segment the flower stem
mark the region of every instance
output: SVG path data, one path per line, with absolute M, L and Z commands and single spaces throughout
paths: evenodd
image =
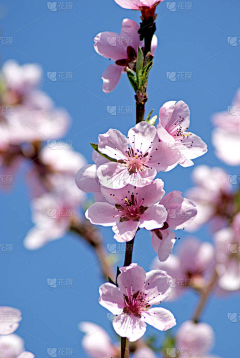
M 218 278 L 218 274 L 215 268 L 214 271 L 210 280 L 204 291 L 202 296 L 197 307 L 192 319 L 193 322 L 198 323 L 199 319 L 200 316 L 207 302 L 209 296 Z

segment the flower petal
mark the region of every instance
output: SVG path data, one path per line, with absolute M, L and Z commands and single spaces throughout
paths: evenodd
M 167 212 L 163 205 L 155 205 L 154 206 L 149 208 L 141 215 L 140 220 L 140 228 L 144 228 L 148 230 L 150 230 L 157 229 L 162 227 L 167 218 Z
M 133 47 L 137 54 L 137 51 L 138 47 L 142 47 L 143 42 L 141 41 L 140 40 L 140 36 L 138 32 L 139 28 L 139 26 L 136 22 L 126 18 L 126 19 L 123 20 L 122 25 L 122 29 L 120 35 L 122 43 L 124 44 L 126 48 L 129 46 Z
M 21 317 L 21 311 L 17 309 L 10 307 L 4 306 L 0 306 L 0 334 L 4 334 L 3 335 L 12 333 L 17 329 L 22 318 Z
M 148 301 L 150 305 L 158 305 L 170 295 L 171 291 L 172 282 L 172 278 L 164 271 L 158 270 L 153 270 L 146 273 L 146 280 L 144 292 L 146 294 L 146 298 Z
M 110 226 L 114 225 L 119 219 L 119 217 L 117 209 L 112 205 L 108 203 L 102 202 L 99 202 L 92 204 L 88 209 L 85 214 L 86 218 L 90 220 L 90 222 L 97 225 Z
M 128 221 L 118 222 L 117 224 L 112 227 L 114 228 L 112 228 L 115 234 L 113 238 L 119 242 L 127 242 L 132 240 L 136 234 L 137 230 L 139 226 L 139 222 L 137 221 L 130 220 Z
M 126 137 L 119 131 L 115 129 L 109 129 L 107 133 L 103 134 L 100 134 L 98 138 L 98 148 L 100 152 L 107 155 L 112 158 L 117 160 L 122 159 L 126 159 L 127 155 L 126 153 L 128 149 L 128 141 Z
M 173 315 L 170 311 L 163 308 L 156 307 L 158 308 L 152 308 L 142 314 L 143 319 L 144 317 L 145 322 L 151 325 L 157 329 L 163 331 L 165 331 L 171 328 L 176 325 L 176 321 Z
M 132 265 L 122 267 L 120 270 L 121 272 L 118 277 L 117 282 L 120 290 L 122 294 L 126 295 L 128 294 L 130 295 L 142 290 L 145 282 L 146 280 L 146 274 L 143 268 L 139 266 L 135 263 L 130 264 Z
M 150 184 L 142 188 L 137 188 L 136 192 L 139 193 L 135 196 L 137 196 L 138 204 L 147 207 L 151 206 L 159 202 L 163 196 L 164 196 L 165 192 L 163 189 L 164 185 L 164 182 L 160 179 L 156 179 Z
M 115 317 L 113 321 L 113 326 L 116 332 L 119 336 L 128 338 L 130 342 L 133 342 L 141 338 L 144 334 L 146 330 L 146 324 L 139 318 L 132 315 L 121 314 L 121 315 Z
M 123 8 L 127 9 L 138 10 L 140 9 L 138 8 L 142 5 L 140 0 L 115 0 L 115 2 Z
M 98 34 L 97 34 L 94 40 L 95 44 L 94 43 L 94 47 L 97 53 L 106 58 L 110 58 L 114 61 L 127 58 L 127 54 L 120 37 L 117 33 L 111 32 L 103 32 Z
M 180 126 L 183 132 L 189 128 L 190 122 L 190 111 L 188 106 L 184 101 L 180 100 L 181 101 L 178 101 L 174 107 L 175 108 L 171 107 L 173 110 L 171 117 L 170 116 L 168 122 L 165 126 L 165 129 L 170 133 L 174 132 Z M 159 112 L 159 116 L 160 118 L 160 114 Z
M 170 254 L 172 253 L 173 247 L 176 241 L 175 234 L 170 230 L 166 229 L 164 230 L 159 230 L 161 235 L 162 235 L 162 239 L 159 238 L 154 231 L 151 231 L 152 244 L 154 249 L 158 255 L 159 260 L 163 262 L 167 260 L 168 259 Z
M 156 136 L 156 129 L 153 125 L 149 124 L 146 122 L 139 122 L 135 127 L 130 129 L 128 133 L 129 141 L 129 142 L 132 147 L 134 151 L 134 153 L 138 153 L 143 155 L 150 151 L 152 147 L 152 143 L 153 143 Z
M 76 183 L 79 189 L 87 193 L 95 193 L 100 191 L 100 187 L 97 176 L 97 170 L 96 165 L 86 165 L 79 170 L 76 176 Z
M 123 69 L 124 68 L 115 64 L 110 64 L 104 72 L 102 76 L 103 84 L 102 88 L 104 93 L 109 93 L 115 89 L 120 79 Z
M 112 189 L 120 189 L 125 187 L 128 183 L 130 175 L 128 169 L 123 165 L 119 163 L 113 162 L 109 162 L 106 164 L 104 164 L 100 166 L 97 170 L 97 175 L 101 184 L 105 187 Z
M 101 285 L 99 289 L 100 296 L 99 301 L 100 304 L 107 309 L 112 313 L 116 315 L 121 313 L 125 305 L 123 296 L 118 287 L 113 284 L 109 283 L 104 283 L 106 284 Z

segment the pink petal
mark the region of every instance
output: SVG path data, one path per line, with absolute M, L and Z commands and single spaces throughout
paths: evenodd
M 156 356 L 154 352 L 150 348 L 146 346 L 143 346 L 139 348 L 134 352 L 133 357 L 134 358 L 156 358 Z
M 138 10 L 139 8 L 142 4 L 140 0 L 115 0 L 115 2 L 123 8 L 127 9 Z
M 119 163 L 115 162 L 109 162 L 106 164 L 104 164 L 99 167 L 97 171 L 97 175 L 101 184 L 105 187 L 112 189 L 119 189 L 123 188 L 128 184 L 130 176 L 128 169 L 123 165 Z
M 4 306 L 0 306 L 0 334 L 4 334 L 3 335 L 12 333 L 17 329 L 22 318 L 21 317 L 21 311 L 17 309 L 10 307 Z
M 165 261 L 170 257 L 168 256 L 172 253 L 173 247 L 176 241 L 175 235 L 171 230 L 165 229 L 167 230 L 160 230 L 160 232 L 162 236 L 162 240 L 153 232 L 155 231 L 151 231 L 152 244 L 154 249 L 158 255 L 159 260 L 161 261 Z
M 161 141 L 155 148 L 155 149 L 151 154 L 152 156 L 151 160 L 146 164 L 151 165 L 159 172 L 160 171 L 168 171 L 172 169 L 178 164 L 181 157 L 181 153 L 180 152 L 176 146 L 174 141 L 167 142 Z
M 212 141 L 215 148 L 217 157 L 225 163 L 229 165 L 235 166 L 240 165 L 240 137 L 238 133 L 234 134 L 230 134 L 225 131 L 221 129 L 214 129 L 213 134 Z
M 115 64 L 110 64 L 104 72 L 102 76 L 103 84 L 103 92 L 108 93 L 109 93 L 115 89 L 120 79 L 123 69 L 124 68 Z
M 86 165 L 79 170 L 76 176 L 76 183 L 79 189 L 87 193 L 93 193 L 98 192 L 100 191 L 100 187 L 97 176 L 97 172 L 96 165 Z
M 176 130 L 178 126 L 180 126 L 183 132 L 189 128 L 190 122 L 190 111 L 188 105 L 183 101 L 178 101 L 173 109 L 172 115 L 169 119 L 167 124 L 165 125 L 165 129 L 170 133 Z M 159 116 L 160 118 L 160 114 L 159 112 Z
M 156 205 L 154 206 L 149 208 L 141 215 L 140 220 L 140 227 L 149 230 L 157 229 L 162 227 L 167 218 L 167 212 L 165 208 L 161 205 Z
M 146 280 L 146 274 L 143 268 L 139 266 L 135 263 L 133 263 L 129 266 L 123 267 L 120 269 L 121 273 L 118 277 L 117 282 L 120 290 L 123 295 L 127 295 L 128 294 L 130 295 L 142 290 L 145 282 Z
M 100 296 L 99 301 L 100 304 L 114 314 L 117 315 L 121 313 L 125 305 L 122 293 L 121 293 L 119 288 L 113 284 L 109 283 L 104 283 L 106 284 L 101 285 L 99 289 Z
M 117 33 L 111 32 L 104 32 L 97 34 L 94 40 L 95 42 L 94 47 L 97 53 L 106 58 L 110 58 L 114 61 L 127 58 L 127 55 L 126 50 L 122 43 L 121 38 Z
M 149 185 L 153 180 L 157 173 L 157 171 L 153 168 L 146 168 L 144 171 L 140 172 L 139 171 L 128 176 L 127 182 L 132 185 L 141 188 Z
M 211 326 L 205 323 L 200 323 L 196 324 L 191 321 L 185 321 L 180 327 L 177 332 L 176 339 L 176 347 L 181 350 L 189 350 L 192 356 L 196 357 L 205 356 L 208 351 L 212 348 L 214 340 L 214 332 Z
M 186 225 L 191 223 L 196 216 L 197 214 L 197 210 L 195 205 L 187 199 L 186 199 L 182 197 L 182 193 L 178 191 L 173 191 L 165 196 L 161 201 L 161 204 L 164 205 L 168 212 L 168 215 L 167 222 L 171 230 L 175 230 L 184 228 Z
M 133 47 L 137 54 L 137 50 L 139 46 L 142 47 L 142 41 L 140 41 L 140 36 L 138 32 L 139 28 L 139 26 L 136 22 L 129 19 L 124 19 L 122 23 L 122 29 L 120 35 L 121 39 L 127 49 L 128 45 L 129 46 Z
M 146 273 L 146 280 L 144 292 L 146 294 L 146 298 L 150 305 L 158 305 L 170 295 L 172 283 L 172 277 L 168 276 L 166 272 L 159 270 L 153 270 Z
M 141 338 L 144 334 L 146 330 L 146 324 L 139 318 L 132 315 L 121 314 L 121 315 L 115 317 L 113 321 L 113 326 L 117 334 L 122 337 L 127 337 L 131 343 Z
M 18 358 L 34 358 L 35 357 L 33 353 L 25 351 L 26 352 L 24 352 L 17 357 Z
M 183 138 L 177 147 L 181 152 L 185 160 L 199 158 L 197 157 L 201 156 L 207 152 L 207 147 L 206 143 L 203 142 L 201 138 L 190 132 L 186 132 L 188 133 L 185 133 Z M 184 166 L 184 162 L 183 160 L 183 164 Z M 181 165 L 181 160 L 180 163 Z
M 160 179 L 156 179 L 150 184 L 142 188 L 138 188 L 136 191 L 138 192 L 138 202 L 140 206 L 140 204 L 143 206 L 148 207 L 153 205 L 159 202 L 165 193 L 163 189 L 164 185 L 163 181 Z
M 115 129 L 109 129 L 107 133 L 104 134 L 100 134 L 98 140 L 98 148 L 100 152 L 107 155 L 112 158 L 117 160 L 121 159 L 125 160 L 127 156 L 126 153 L 128 149 L 128 141 L 126 137 L 119 131 Z
M 157 329 L 163 331 L 165 331 L 171 328 L 176 325 L 176 321 L 173 315 L 170 311 L 163 308 L 156 307 L 158 308 L 152 308 L 142 314 L 142 318 L 143 317 L 145 322 L 151 325 Z
M 112 228 L 115 234 L 114 237 L 114 239 L 120 242 L 127 242 L 132 240 L 136 234 L 137 230 L 139 226 L 139 222 L 137 221 L 130 220 L 128 221 L 118 222 L 117 224 L 112 227 L 114 228 Z
M 151 149 L 152 145 L 153 142 L 156 136 L 156 129 L 153 125 L 149 124 L 146 122 L 139 122 L 135 127 L 130 129 L 128 133 L 129 140 L 129 144 L 133 147 L 134 152 L 139 153 L 144 155 L 145 154 Z
M 85 333 L 87 334 L 83 337 L 82 344 L 82 346 L 89 356 L 93 358 L 97 358 L 110 357 L 114 355 L 114 348 L 111 342 L 111 340 L 109 336 L 106 331 L 99 326 L 95 324 L 88 322 L 81 322 L 79 325 L 79 329 Z
M 119 219 L 119 215 L 117 209 L 113 206 L 108 203 L 102 202 L 99 202 L 92 204 L 88 209 L 85 214 L 86 218 L 90 220 L 90 222 L 97 225 L 110 226 L 114 225 Z
M 154 54 L 157 48 L 158 42 L 157 36 L 155 34 L 152 39 L 151 48 L 151 53 Z

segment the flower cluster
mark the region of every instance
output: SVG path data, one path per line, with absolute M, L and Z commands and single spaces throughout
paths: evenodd
M 24 343 L 22 339 L 18 336 L 16 334 L 12 334 L 18 327 L 21 320 L 21 312 L 17 309 L 10 307 L 0 306 L 0 346 L 1 358 L 33 358 L 35 357 L 32 353 L 24 351 Z

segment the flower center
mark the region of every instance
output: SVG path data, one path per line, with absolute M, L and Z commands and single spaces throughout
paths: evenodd
M 116 204 L 115 206 L 121 214 L 120 222 L 132 220 L 135 221 L 139 221 L 140 217 L 147 209 L 147 207 L 142 206 L 140 202 L 140 205 L 138 204 L 136 199 L 132 193 L 131 198 L 132 199 L 128 199 L 127 196 L 124 201 L 124 204 L 120 205 L 121 204 Z
M 125 313 L 130 315 L 133 314 L 134 316 L 141 317 L 141 313 L 144 311 L 148 310 L 151 306 L 146 299 L 146 294 L 143 293 L 139 291 L 133 294 L 124 295 L 125 303 L 125 307 L 123 311 Z
M 148 153 L 147 152 L 144 156 L 140 151 L 138 152 L 134 152 L 133 148 L 129 148 L 127 152 L 127 159 L 125 160 L 119 160 L 119 163 L 125 164 L 127 167 L 130 175 L 138 172 L 142 172 L 148 167 L 145 163 L 147 159 L 148 155 Z

